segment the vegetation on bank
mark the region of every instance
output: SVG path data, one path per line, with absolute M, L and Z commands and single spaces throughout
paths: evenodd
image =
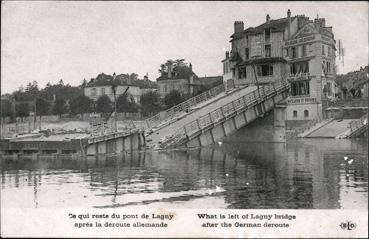
M 144 88 L 156 88 L 156 83 L 148 80 L 149 79 L 139 80 L 137 74 L 121 74 L 116 76 L 112 76 L 102 73 L 95 78 L 91 79 L 88 83 L 85 79 L 79 86 L 73 86 L 66 84 L 61 80 L 56 84 L 48 83 L 45 87 L 41 89 L 36 81 L 28 83 L 26 87 L 22 87 L 10 94 L 6 94 L 1 97 L 0 116 L 13 118 L 17 117 L 25 117 L 30 116 L 31 112 L 36 112 L 36 116 L 51 115 L 49 114 L 60 115 L 66 114 L 75 115 L 95 112 L 98 113 L 111 113 L 114 109 L 114 103 L 106 95 L 101 97 L 95 102 L 84 95 L 84 89 L 86 86 L 119 84 L 135 85 Z M 117 97 L 117 113 L 123 112 L 132 113 L 141 112 L 143 116 L 147 117 L 157 113 L 164 109 L 169 107 L 176 103 L 183 101 L 183 97 L 178 93 L 171 94 L 164 101 L 160 99 L 159 94 L 155 91 L 149 91 L 141 95 L 140 100 L 140 104 L 134 101 L 132 96 L 128 93 Z

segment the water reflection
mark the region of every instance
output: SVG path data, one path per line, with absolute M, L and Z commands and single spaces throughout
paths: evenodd
M 239 140 L 225 142 L 219 147 L 188 150 L 139 152 L 109 157 L 91 157 L 81 160 L 29 160 L 13 161 L 1 160 L 1 197 L 2 207 L 97 207 L 101 208 L 118 207 L 140 207 L 225 208 L 308 208 L 367 208 L 368 189 L 367 158 L 367 141 L 332 140 L 328 139 L 322 140 L 312 139 L 280 144 L 243 142 Z M 354 159 L 351 164 L 344 160 L 344 156 Z

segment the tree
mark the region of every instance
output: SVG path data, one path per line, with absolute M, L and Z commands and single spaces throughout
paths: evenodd
M 30 112 L 30 108 L 28 104 L 26 103 L 21 103 L 17 105 L 16 106 L 16 116 L 19 117 L 28 117 Z
M 0 116 L 3 117 L 12 117 L 13 115 L 11 102 L 8 100 L 1 100 L 0 103 L 1 101 L 0 110 Z
M 36 101 L 36 115 L 43 116 L 43 115 L 47 115 L 49 112 L 50 107 L 50 103 L 47 101 L 41 98 L 38 98 Z
M 74 114 L 90 113 L 93 109 L 92 108 L 93 103 L 91 99 L 90 100 L 87 96 L 81 95 L 79 96 L 74 98 L 70 101 L 70 105 L 71 113 Z
M 80 86 L 81 89 L 82 87 L 82 89 L 86 87 L 88 83 L 86 79 L 84 78 Z
M 57 98 L 55 102 L 54 106 L 52 110 L 52 113 L 60 116 L 61 115 L 67 113 L 67 109 L 65 100 L 62 98 Z
M 97 101 L 96 110 L 99 113 L 108 113 L 112 112 L 113 109 L 111 100 L 110 99 L 107 95 L 103 95 L 99 97 Z
M 184 100 L 180 93 L 176 90 L 172 90 L 171 92 L 164 97 L 163 102 L 165 105 L 167 109 L 172 107 L 176 105 L 181 103 Z
M 141 95 L 140 100 L 142 108 L 142 113 L 143 111 L 144 116 L 148 116 L 151 113 L 156 113 L 160 111 L 161 109 L 160 99 L 160 95 L 155 91 L 150 91 L 146 93 Z
M 158 70 L 161 75 L 166 75 L 168 72 L 168 66 L 172 65 L 172 67 L 173 72 L 176 68 L 177 67 L 182 67 L 187 66 L 187 62 L 186 64 L 185 59 L 181 59 L 173 60 L 169 59 L 164 63 L 160 65 L 160 69 Z
M 132 95 L 127 92 L 126 93 L 119 96 L 117 100 L 117 112 L 126 112 L 133 113 L 138 112 L 138 106 L 135 102 L 132 96 Z

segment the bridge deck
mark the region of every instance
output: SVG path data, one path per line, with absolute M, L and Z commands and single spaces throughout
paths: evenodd
M 229 93 L 229 95 L 221 98 L 215 102 L 209 104 L 203 103 L 203 107 L 198 106 L 196 110 L 187 114 L 182 118 L 160 129 L 147 137 L 147 145 L 150 147 L 155 147 L 158 143 L 164 139 L 164 137 L 172 134 L 179 128 L 180 128 L 194 120 L 215 110 L 221 106 L 231 102 L 257 89 L 257 86 L 250 86 L 240 90 Z

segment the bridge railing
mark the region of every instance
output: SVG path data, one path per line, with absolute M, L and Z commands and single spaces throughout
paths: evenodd
M 364 115 L 363 115 L 360 119 L 352 121 L 349 126 L 350 128 L 350 132 L 352 133 L 356 131 L 358 129 L 367 124 L 368 124 L 368 115 L 366 114 Z
M 162 119 L 159 113 L 148 119 L 146 121 L 148 128 L 151 128 L 156 126 L 159 125 L 162 120 L 172 119 L 173 118 L 180 112 L 184 112 L 188 110 L 190 108 L 208 100 L 215 97 L 216 96 L 225 91 L 225 87 L 224 84 L 215 87 L 209 90 L 189 99 L 177 105 L 176 105 L 165 111 L 164 115 L 165 115 Z
M 218 108 L 207 114 L 202 116 L 195 120 L 187 124 L 175 131 L 171 139 L 178 139 L 176 140 L 171 140 L 171 144 L 172 143 L 178 142 L 185 137 L 193 134 L 200 131 L 205 128 L 220 121 L 230 115 L 252 104 L 258 100 L 266 97 L 271 94 L 278 92 L 280 90 L 288 88 L 289 84 L 285 81 L 279 81 L 272 84 L 261 86 L 257 89 L 237 99 Z M 164 142 L 167 146 L 170 142 Z

